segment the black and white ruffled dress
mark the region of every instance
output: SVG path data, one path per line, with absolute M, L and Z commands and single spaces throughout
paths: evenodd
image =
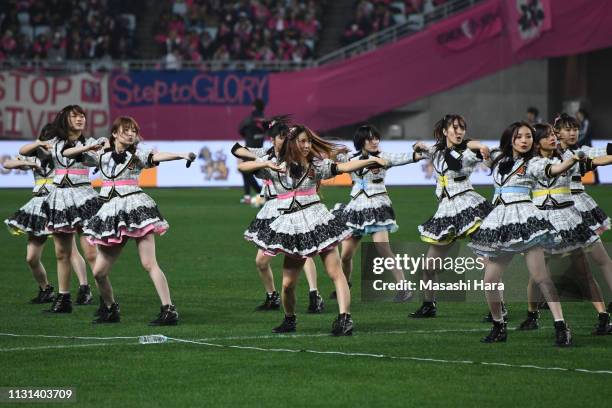
M 53 184 L 53 175 L 54 171 L 52 162 L 49 158 L 41 160 L 40 158 L 33 156 L 24 156 L 20 155 L 16 159 L 36 164 L 41 168 L 33 171 L 35 184 L 32 192 L 33 196 L 30 200 L 15 213 L 4 221 L 11 234 L 16 235 L 21 235 L 26 234 L 39 237 L 50 235 L 50 231 L 46 228 L 47 220 L 42 210 L 42 206 L 47 196 L 55 187 Z
M 353 236 L 359 237 L 381 231 L 387 231 L 392 233 L 398 230 L 395 214 L 384 181 L 387 169 L 379 167 L 372 167 L 359 170 L 351 173 L 352 182 L 351 199 L 348 204 L 337 204 L 332 211 L 333 214 L 343 218 L 347 225 L 353 229 Z M 373 155 L 389 161 L 391 167 L 414 163 L 414 154 L 380 152 Z M 364 159 L 360 152 L 351 157 L 348 161 Z
M 245 234 L 245 238 L 264 250 L 269 256 L 284 253 L 289 256 L 304 259 L 331 250 L 343 240 L 349 237 L 353 231 L 341 218 L 333 215 L 320 200 L 317 191 L 318 186 L 321 180 L 332 178 L 337 175 L 336 165 L 331 159 L 314 160 L 301 173 L 300 177 L 292 177 L 286 172 L 278 172 L 266 168 L 254 173 L 257 178 L 271 180 L 277 195 L 276 200 L 279 215 L 266 228 L 260 228 L 255 236 L 249 236 Z
M 273 181 L 270 179 L 263 179 L 263 185 L 261 194 L 266 200 L 264 204 L 257 214 L 255 218 L 250 224 L 244 234 L 245 239 L 256 242 L 259 231 L 264 231 L 269 229 L 270 224 L 280 215 L 279 208 L 283 204 L 276 200 L 277 194 Z M 249 149 L 262 160 L 276 162 L 277 159 L 273 149 Z
M 89 176 L 89 167 L 83 164 L 82 156 L 75 159 L 65 158 L 62 153 L 65 149 L 74 146 L 59 139 L 54 139 L 49 142 L 53 145 L 50 152 L 42 152 L 51 158 L 55 170 L 53 182 L 55 188 L 46 197 L 42 209 L 47 219 L 47 227 L 51 233 L 73 233 L 81 230 L 84 223 L 96 213 L 102 204 L 98 197 L 98 193 L 92 188 Z M 104 141 L 104 139 L 85 138 L 81 136 L 76 143 L 76 146 L 98 144 Z
M 138 178 L 143 169 L 153 167 L 158 164 L 153 162 L 153 152 L 149 149 L 138 147 L 134 153 L 127 151 L 119 154 L 110 150 L 98 154 L 89 152 L 84 154 L 87 158 L 84 162 L 89 165 L 99 167 L 102 178 L 102 188 L 100 192 L 100 198 L 103 202 L 102 206 L 85 224 L 83 231 L 90 243 L 107 246 L 120 245 L 129 238 L 140 238 L 151 233 L 162 235 L 168 230 L 169 226 L 161 214 L 154 200 L 141 189 L 138 184 Z
M 545 251 L 552 254 L 564 254 L 590 245 L 599 240 L 598 235 L 591 229 L 589 224 L 584 220 L 574 204 L 571 193 L 570 184 L 572 169 L 552 178 L 540 178 L 536 183 L 532 192 L 532 201 L 553 226 L 557 234 L 557 240 L 544 243 Z M 547 165 L 561 163 L 560 158 L 547 159 Z
M 495 193 L 493 201 L 494 208 L 483 221 L 479 229 L 471 235 L 471 241 L 469 245 L 477 255 L 492 257 L 520 253 L 538 245 L 545 247 L 550 247 L 558 243 L 558 234 L 554 227 L 545 214 L 535 206 L 530 195 L 538 180 L 549 178 L 545 173 L 548 161 L 542 158 L 533 158 L 527 161 L 521 157 L 513 161 L 503 158 L 493 171 L 493 177 L 495 185 Z M 500 172 L 500 167 L 507 168 L 507 172 Z
M 470 181 L 470 177 L 474 169 L 482 160 L 480 153 L 475 153 L 467 148 L 467 142 L 452 149 L 436 150 L 434 146 L 425 154 L 431 161 L 437 180 L 435 193 L 438 200 L 438 207 L 435 214 L 418 228 L 422 241 L 436 245 L 447 245 L 458 239 L 468 236 L 478 229 L 493 207 L 484 197 L 474 191 Z
M 582 177 L 585 172 L 594 169 L 587 159 L 587 163 L 576 163 L 571 170 L 571 186 L 572 198 L 576 207 L 584 220 L 596 233 L 600 235 L 611 228 L 611 223 L 610 219 L 604 211 L 599 207 L 595 201 L 589 194 L 585 192 L 585 188 L 582 182 Z M 612 154 L 612 143 L 609 143 L 607 147 L 601 148 L 593 148 L 584 146 L 578 149 L 568 149 L 563 155 L 564 158 L 570 157 L 579 150 L 584 151 L 590 159 L 608 154 Z

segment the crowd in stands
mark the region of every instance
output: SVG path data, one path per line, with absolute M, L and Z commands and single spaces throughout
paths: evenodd
M 422 28 L 424 21 L 423 15 L 432 11 L 437 7 L 449 0 L 358 0 L 355 4 L 355 13 L 353 18 L 347 25 L 343 34 L 343 44 L 347 45 L 360 40 L 372 34 L 398 24 L 411 23 L 415 30 Z
M 164 56 L 166 68 L 179 68 L 183 60 L 197 62 L 208 60 L 227 61 L 231 60 L 286 61 L 301 62 L 313 58 L 316 44 L 321 27 L 320 20 L 325 0 L 166 0 L 168 3 L 155 28 L 155 39 L 160 48 L 160 55 Z
M 31 59 L 47 61 L 51 63 L 72 60 L 94 59 L 98 60 L 111 59 L 122 59 L 134 57 L 134 34 L 136 27 L 136 12 L 144 1 L 137 0 L 3 0 L 0 3 L 0 62 L 12 59 Z

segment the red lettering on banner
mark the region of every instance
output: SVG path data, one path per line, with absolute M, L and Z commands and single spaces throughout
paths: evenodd
M 12 72 L 8 75 L 15 78 L 15 102 L 19 102 L 20 100 L 20 96 L 21 86 L 20 88 L 21 83 L 21 79 L 27 77 L 24 75 L 22 75 L 16 72 Z
M 11 119 L 9 128 L 5 130 L 6 135 L 16 136 L 20 137 L 23 133 L 18 130 L 18 123 L 17 114 L 23 112 L 23 108 L 19 107 L 10 106 L 5 108 L 10 114 Z
M 42 127 L 42 120 L 45 115 L 45 112 L 40 112 L 38 119 L 36 124 L 33 123 L 32 116 L 32 111 L 28 109 L 26 112 L 26 116 L 27 116 L 30 127 L 32 131 L 32 136 L 37 137 Z
M 59 77 L 53 78 L 52 85 L 52 94 L 51 103 L 56 105 L 59 94 L 60 95 L 69 93 L 72 87 L 72 82 L 71 78 L 67 77 Z M 61 86 L 63 83 L 63 87 Z
M 37 77 L 31 82 L 30 87 L 30 96 L 33 101 L 37 104 L 42 104 L 46 102 L 49 96 L 49 85 L 46 78 L 42 77 Z M 44 91 L 43 97 L 39 99 L 36 94 L 36 90 L 37 86 L 35 85 L 42 82 Z

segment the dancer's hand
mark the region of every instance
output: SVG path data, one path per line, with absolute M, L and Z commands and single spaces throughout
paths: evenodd
M 47 151 L 50 151 L 52 148 L 52 144 L 48 143 L 49 142 L 37 140 L 37 143 L 36 141 L 37 146 Z
M 481 146 L 479 150 L 484 160 L 489 160 L 490 158 L 490 150 L 488 146 L 484 145 L 482 146 Z
M 413 149 L 414 151 L 419 153 L 427 151 L 430 148 L 424 142 L 420 141 L 418 142 L 417 142 L 413 145 Z

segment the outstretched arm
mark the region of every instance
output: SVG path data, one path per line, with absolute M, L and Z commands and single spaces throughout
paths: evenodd
M 269 169 L 277 171 L 282 171 L 283 169 L 282 167 L 271 161 L 248 161 L 239 163 L 238 167 L 239 171 L 243 172 L 248 173 L 256 172 L 263 169 Z
M 31 162 L 22 160 L 18 160 L 8 159 L 10 160 L 5 160 L 2 164 L 5 169 L 15 169 L 26 170 L 39 168 L 38 164 L 34 163 L 36 162 Z
M 337 173 L 347 173 L 356 171 L 372 165 L 378 165 L 382 167 L 388 167 L 390 163 L 386 160 L 378 157 L 373 156 L 369 158 L 361 160 L 355 160 L 343 163 L 337 163 L 336 167 Z
M 471 150 L 476 152 L 480 152 L 481 155 L 484 160 L 488 160 L 490 157 L 490 151 L 489 147 L 476 140 L 471 140 L 467 142 L 467 148 Z
M 592 160 L 593 165 L 598 166 L 604 166 L 612 164 L 612 155 L 606 155 L 604 156 L 600 156 L 593 159 Z
M 581 160 L 576 156 L 572 156 L 574 157 L 569 158 L 558 164 L 553 164 L 546 167 L 545 172 L 548 177 L 554 177 L 558 175 L 563 173 L 572 167 L 576 162 Z
M 169 161 L 180 160 L 184 159 L 190 162 L 194 161 L 196 157 L 195 153 L 191 152 L 180 153 L 162 152 L 158 152 L 153 154 L 152 159 L 153 162 L 162 162 Z
M 77 157 L 82 154 L 91 151 L 96 151 L 101 149 L 105 146 L 102 144 L 89 144 L 91 145 L 78 146 L 66 149 L 62 153 L 62 155 L 68 158 L 73 158 Z

